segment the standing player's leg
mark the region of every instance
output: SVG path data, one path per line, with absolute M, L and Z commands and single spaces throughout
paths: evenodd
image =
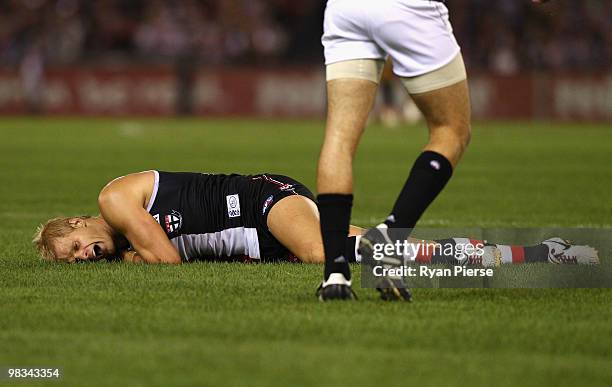
M 365 257 L 370 257 L 372 248 L 381 243 L 392 244 L 396 241 L 404 241 L 425 210 L 441 191 L 451 177 L 454 166 L 461 156 L 469 138 L 469 103 L 465 70 L 458 45 L 453 35 L 446 8 L 441 2 L 416 2 L 390 1 L 383 7 L 372 8 L 374 24 L 372 28 L 373 39 L 393 60 L 394 73 L 399 76 L 408 91 L 424 114 L 430 129 L 430 142 L 414 163 L 407 180 L 385 222 L 367 233 L 361 240 Z M 381 294 L 384 299 L 409 299 L 403 280 L 399 277 L 382 278 Z M 379 263 L 391 267 L 403 264 L 402 254 L 396 253 L 382 259 Z
M 470 140 L 470 108 L 468 88 L 466 79 L 452 85 L 439 89 L 422 93 L 413 93 L 411 96 L 423 114 L 427 122 L 430 134 L 429 141 L 413 165 L 409 175 L 394 205 L 391 213 L 385 222 L 389 227 L 405 229 L 410 229 L 414 227 L 424 211 L 442 190 L 450 178 L 454 169 L 464 152 Z M 403 238 L 407 235 L 399 235 Z
M 325 263 L 324 280 L 318 297 L 323 300 L 343 298 L 348 293 L 342 289 L 350 289 L 351 277 L 347 259 L 343 254 L 353 199 L 352 164 L 354 155 L 368 116 L 372 107 L 386 55 L 379 45 L 372 40 L 371 31 L 371 9 L 378 5 L 368 0 L 335 0 L 327 2 L 323 24 L 324 30 L 322 41 L 325 56 L 328 102 L 326 133 L 319 160 L 317 183 L 322 236 L 325 253 Z
M 333 289 L 339 285 L 350 287 L 351 274 L 347 259 L 344 255 L 346 240 L 348 234 L 353 196 L 352 164 L 355 152 L 374 102 L 378 83 L 373 80 L 350 78 L 338 78 L 327 82 L 328 101 L 328 112 L 325 136 L 318 164 L 317 187 L 319 194 L 317 199 L 320 215 L 321 231 L 325 254 L 325 266 L 322 299 L 340 298 L 333 294 Z M 374 80 L 378 76 L 380 64 L 375 60 L 364 61 L 360 60 L 351 62 L 366 62 L 371 67 Z M 334 285 L 328 289 L 330 294 L 325 294 L 326 285 Z
M 447 8 L 441 2 L 391 2 L 390 9 L 386 9 L 375 29 L 375 40 L 392 58 L 394 72 L 400 79 L 415 103 L 423 114 L 429 128 L 430 138 L 423 151 L 417 158 L 385 224 L 391 228 L 409 229 L 414 227 L 424 211 L 442 190 L 450 178 L 470 139 L 470 106 L 466 72 L 460 49 L 453 35 Z M 399 234 L 400 239 L 404 239 L 406 235 Z
M 392 244 L 396 241 L 402 241 L 406 239 L 425 210 L 443 189 L 450 178 L 454 168 L 460 159 L 470 140 L 470 107 L 468 89 L 463 62 L 459 53 L 450 63 L 437 70 L 417 77 L 403 79 L 404 84 L 427 121 L 430 133 L 429 142 L 414 163 L 407 179 L 394 205 L 391 213 L 383 223 L 367 233 L 361 240 L 364 255 L 370 257 L 372 248 L 378 243 Z M 390 300 L 409 300 L 410 296 L 402 279 L 388 276 L 382 279 L 384 286 L 379 287 L 382 298 Z M 386 266 L 395 266 L 403 264 L 403 258 L 398 255 L 392 255 L 379 262 Z

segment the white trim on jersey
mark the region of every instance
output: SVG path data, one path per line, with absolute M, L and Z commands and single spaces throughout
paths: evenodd
M 222 230 L 218 232 L 198 234 L 186 234 L 180 235 L 171 239 L 172 244 L 177 248 L 181 257 L 186 260 L 208 256 L 213 256 L 218 257 L 225 256 L 246 255 L 254 259 L 261 259 L 257 232 L 256 228 L 237 227 Z
M 148 203 L 146 208 L 147 212 L 150 212 L 151 208 L 152 208 L 156 198 L 159 186 L 159 172 L 155 170 L 153 170 L 154 174 L 154 184 L 151 196 Z

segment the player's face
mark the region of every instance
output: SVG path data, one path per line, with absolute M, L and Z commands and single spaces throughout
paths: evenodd
M 59 260 L 71 263 L 83 261 L 94 261 L 113 256 L 116 250 L 116 247 L 109 229 L 103 225 L 96 222 L 89 222 L 85 225 L 84 223 L 76 228 L 72 233 L 65 237 L 57 239 L 54 244 L 55 253 Z

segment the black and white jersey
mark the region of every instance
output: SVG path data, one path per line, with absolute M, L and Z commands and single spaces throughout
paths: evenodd
M 298 182 L 288 177 L 265 174 L 260 175 L 214 174 L 155 171 L 155 182 L 147 210 L 161 226 L 183 260 L 188 261 L 194 259 L 224 257 L 249 257 L 253 259 L 277 259 L 289 253 L 271 234 L 267 227 L 267 216 L 273 205 L 285 196 L 297 194 L 313 198 L 312 193 Z

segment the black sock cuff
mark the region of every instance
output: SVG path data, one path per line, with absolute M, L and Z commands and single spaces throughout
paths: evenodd
M 434 171 L 439 172 L 440 175 L 450 178 L 453 172 L 453 168 L 451 163 L 446 157 L 439 153 L 432 151 L 425 151 L 421 153 L 414 163 L 413 170 L 423 170 Z
M 353 198 L 353 194 L 337 194 L 319 194 L 317 197 L 317 203 L 319 207 L 323 206 L 327 206 L 346 205 L 352 206 Z

